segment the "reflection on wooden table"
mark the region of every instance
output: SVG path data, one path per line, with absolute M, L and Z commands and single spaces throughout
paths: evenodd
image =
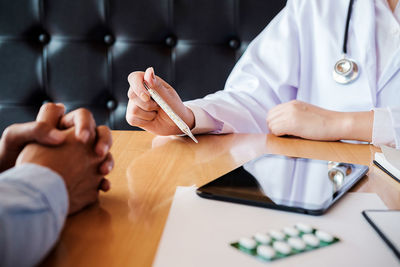
M 145 132 L 113 131 L 114 142 L 112 150 L 116 165 L 109 177 L 112 183 L 112 189 L 109 193 L 101 194 L 99 203 L 73 216 L 69 217 L 58 244 L 43 263 L 42 266 L 151 266 L 168 214 L 176 186 L 202 185 L 264 153 L 270 153 L 362 164 L 370 166 L 370 172 L 352 190 L 360 192 L 376 192 L 389 208 L 400 208 L 400 185 L 372 164 L 374 153 L 380 149 L 370 145 L 352 144 L 337 142 L 320 142 L 291 138 L 281 138 L 270 135 L 256 134 L 205 135 L 198 138 L 199 145 L 187 138 L 155 136 Z

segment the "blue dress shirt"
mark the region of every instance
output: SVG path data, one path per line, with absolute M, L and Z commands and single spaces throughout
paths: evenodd
M 61 231 L 68 211 L 68 196 L 65 184 L 61 177 L 57 174 L 49 169 L 35 164 L 24 164 L 8 170 L 0 174 L 0 266 L 6 267 L 11 266 L 32 266 L 38 263 L 46 255 L 56 242 Z

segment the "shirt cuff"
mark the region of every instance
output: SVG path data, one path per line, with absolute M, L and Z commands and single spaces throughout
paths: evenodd
M 48 205 L 51 209 L 56 219 L 57 225 L 62 227 L 67 215 L 69 204 L 68 193 L 64 181 L 59 174 L 46 167 L 35 164 L 27 163 L 10 169 L 2 173 L 1 181 L 7 181 L 11 183 L 20 183 L 43 195 Z
M 193 134 L 201 134 L 210 133 L 215 134 L 221 132 L 221 131 L 223 127 L 223 123 L 215 119 L 207 112 L 202 108 L 194 104 L 185 103 L 185 107 L 186 106 L 193 112 L 195 119 L 195 125 L 193 129 L 191 130 Z
M 390 147 L 395 147 L 395 136 L 393 130 L 392 120 L 391 115 L 389 108 L 375 108 L 374 111 L 373 134 L 372 132 L 372 144 L 376 146 L 385 145 L 392 146 Z

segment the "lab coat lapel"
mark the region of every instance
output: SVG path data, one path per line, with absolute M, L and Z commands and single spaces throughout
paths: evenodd
M 357 46 L 358 51 L 364 51 L 359 55 L 361 60 L 360 65 L 360 75 L 363 75 L 362 72 L 365 71 L 365 75 L 367 75 L 368 82 L 370 89 L 370 93 L 372 102 L 375 107 L 376 101 L 377 84 L 376 77 L 376 54 L 375 31 L 375 5 L 374 0 L 359 0 L 355 2 L 353 8 L 353 26 L 355 37 L 357 42 Z
M 379 80 L 378 81 L 378 92 L 380 92 L 390 80 L 400 69 L 400 48 L 398 48 L 395 52 L 393 56 L 386 67 L 385 67 Z

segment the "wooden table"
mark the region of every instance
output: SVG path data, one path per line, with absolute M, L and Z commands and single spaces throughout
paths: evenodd
M 370 169 L 368 176 L 362 179 L 352 190 L 359 192 L 376 192 L 389 208 L 400 208 L 400 185 L 372 164 L 374 153 L 380 150 L 371 145 L 360 145 L 335 142 L 320 142 L 289 138 L 281 138 L 270 135 L 254 134 L 235 134 L 216 136 L 209 135 L 199 136 L 199 145 L 187 138 L 175 137 L 160 137 L 144 132 L 113 131 L 114 143 L 112 149 L 116 165 L 109 177 L 112 183 L 112 189 L 108 194 L 101 193 L 99 204 L 94 205 L 75 215 L 68 218 L 59 242 L 47 259 L 43 262 L 43 266 L 150 266 L 153 262 L 168 214 L 176 186 L 202 185 L 229 171 L 262 153 L 270 153 L 346 162 L 369 165 Z

